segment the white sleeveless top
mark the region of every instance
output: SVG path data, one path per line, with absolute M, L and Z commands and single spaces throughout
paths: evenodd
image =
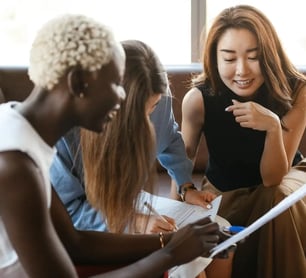
M 18 102 L 9 102 L 0 105 L 0 152 L 3 151 L 18 150 L 26 153 L 36 164 L 42 175 L 45 182 L 43 186 L 46 195 L 47 205 L 50 208 L 51 200 L 51 186 L 49 176 L 49 169 L 55 152 L 53 148 L 46 144 L 36 131 L 24 117 L 14 109 L 12 108 L 14 105 L 18 105 Z M 8 271 L 8 266 L 15 264 L 15 272 L 16 270 L 16 265 L 18 265 L 18 257 L 11 244 L 7 235 L 5 227 L 0 215 L 0 277 L 19 277 L 26 277 L 21 274 L 23 271 L 21 268 L 20 272 L 16 272 L 15 275 Z

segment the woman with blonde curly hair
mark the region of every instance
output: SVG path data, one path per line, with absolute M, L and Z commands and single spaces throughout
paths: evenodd
M 193 80 L 193 86 L 185 95 L 182 105 L 182 133 L 188 155 L 191 159 L 195 159 L 201 136 L 205 136 L 209 157 L 202 190 L 207 190 L 223 196 L 218 214 L 225 218 L 233 225 L 247 226 L 284 198 L 306 182 L 305 165 L 295 166 L 302 158 L 298 150 L 299 144 L 306 126 L 306 79 L 295 67 L 287 57 L 275 30 L 267 17 L 253 6 L 239 5 L 225 9 L 216 17 L 207 35 L 203 49 L 203 72 Z M 233 277 L 283 278 L 306 277 L 306 262 L 305 258 L 306 248 L 306 200 L 305 198 L 248 237 L 244 243 L 239 245 L 234 255 Z
M 208 254 L 209 250 L 216 245 L 219 239 L 219 226 L 208 219 L 202 219 L 180 230 L 176 233 L 137 236 L 75 230 L 63 205 L 51 187 L 49 179 L 49 168 L 55 151 L 52 147 L 68 130 L 77 125 L 99 133 L 103 131 L 105 124 L 113 118 L 125 97 L 122 83 L 125 66 L 125 54 L 120 43 L 116 41 L 107 27 L 91 19 L 81 15 L 65 15 L 47 22 L 37 35 L 32 46 L 30 59 L 29 74 L 35 86 L 29 97 L 22 102 L 10 102 L 0 105 L 0 129 L 2 135 L 0 141 L 0 277 L 30 277 L 78 277 L 73 263 L 82 264 L 134 264 L 106 274 L 100 277 L 156 277 L 175 265 L 183 264 L 199 256 Z

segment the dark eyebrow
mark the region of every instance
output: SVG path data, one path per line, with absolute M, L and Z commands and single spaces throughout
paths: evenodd
M 231 53 L 235 53 L 235 51 L 234 50 L 226 49 L 220 49 L 221 52 Z M 258 51 L 258 47 L 254 47 L 254 48 L 247 49 L 246 53 L 247 52 L 248 53 L 256 51 Z

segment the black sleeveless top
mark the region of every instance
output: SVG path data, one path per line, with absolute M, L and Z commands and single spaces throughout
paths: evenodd
M 232 104 L 232 98 L 242 102 L 246 101 L 227 88 L 223 90 L 220 94 L 214 95 L 210 93 L 211 91 L 205 84 L 197 87 L 202 92 L 205 108 L 205 114 L 203 130 L 205 136 L 209 154 L 208 164 L 206 170 L 206 175 L 209 181 L 217 188 L 221 191 L 227 191 L 243 187 L 248 187 L 261 184 L 262 180 L 260 172 L 260 161 L 264 147 L 266 132 L 241 127 L 235 120 L 232 112 L 225 111 L 225 108 Z M 273 110 L 268 103 L 268 94 L 265 86 L 261 86 L 252 101 L 260 104 L 268 109 Z

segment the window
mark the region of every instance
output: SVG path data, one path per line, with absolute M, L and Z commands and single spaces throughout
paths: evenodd
M 304 21 L 305 11 L 303 7 L 303 1 L 298 0 L 282 1 L 272 0 L 268 1 L 248 0 L 241 1 L 235 0 L 206 0 L 207 12 L 207 26 L 209 26 L 213 18 L 223 9 L 230 6 L 240 4 L 249 4 L 259 9 L 269 18 L 280 38 L 283 46 L 287 54 L 293 63 L 298 66 L 306 66 L 306 33 L 304 29 Z
M 244 1 L 222 0 L 113 0 L 88 0 L 84 1 L 68 0 L 12 0 L 6 1 L 2 0 L 0 12 L 0 30 L 1 36 L 0 65 L 24 66 L 28 64 L 28 58 L 30 45 L 37 30 L 44 22 L 57 15 L 65 13 L 81 13 L 92 17 L 110 26 L 119 40 L 130 39 L 139 39 L 149 44 L 155 51 L 165 65 L 188 64 L 199 61 L 200 57 L 199 38 L 203 26 L 209 27 L 212 19 L 224 8 L 240 3 L 253 5 L 260 9 L 270 18 L 278 33 L 289 56 L 296 65 L 306 65 L 306 33 L 303 29 L 303 23 L 304 9 L 300 0 L 282 1 L 273 0 L 267 1 L 250 0 Z
M 183 63 L 190 63 L 190 27 L 191 9 L 190 0 L 105 0 L 88 0 L 84 1 L 68 0 L 10 0 L 1 2 L 0 17 L 1 22 L 0 26 L 1 40 L 0 65 L 27 65 L 30 46 L 38 28 L 45 22 L 54 16 L 65 13 L 81 13 L 94 18 L 111 27 L 117 38 L 121 40 L 128 39 L 139 39 L 149 44 L 156 52 L 164 64 Z

